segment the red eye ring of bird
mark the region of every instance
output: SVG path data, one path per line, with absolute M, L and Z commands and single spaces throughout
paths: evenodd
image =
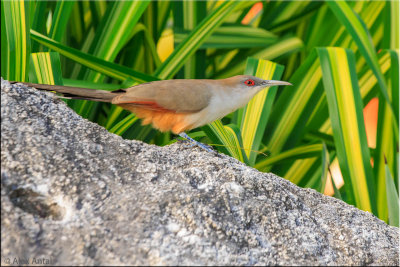
M 255 84 L 254 80 L 250 79 L 249 79 L 244 82 L 247 86 L 254 86 Z

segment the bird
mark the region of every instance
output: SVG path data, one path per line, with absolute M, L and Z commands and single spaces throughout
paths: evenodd
M 59 93 L 63 98 L 87 100 L 111 103 L 121 107 L 133 113 L 142 120 L 142 125 L 152 124 L 152 127 L 162 132 L 169 131 L 184 138 L 208 151 L 213 151 L 203 144 L 189 137 L 185 132 L 212 122 L 244 106 L 259 92 L 267 87 L 292 84 L 284 81 L 266 80 L 250 75 L 238 75 L 229 78 L 221 79 L 177 79 L 154 81 L 140 84 L 127 88 L 110 91 L 55 85 L 50 85 L 30 83 L 21 83 L 40 90 L 53 91 Z

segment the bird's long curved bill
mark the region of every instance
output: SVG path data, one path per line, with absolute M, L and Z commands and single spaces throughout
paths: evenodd
M 286 85 L 293 85 L 290 83 L 285 81 L 273 80 L 268 80 L 267 84 L 265 85 L 270 86 Z

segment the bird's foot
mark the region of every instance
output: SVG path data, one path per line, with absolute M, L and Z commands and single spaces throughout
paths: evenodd
M 195 140 L 187 135 L 187 134 L 183 132 L 178 135 L 180 136 L 186 139 L 187 140 L 182 140 L 190 143 L 186 144 L 185 143 L 185 147 L 189 147 L 188 148 L 192 147 L 196 145 L 209 152 L 214 153 L 215 153 L 215 150 L 210 146 L 204 144 Z

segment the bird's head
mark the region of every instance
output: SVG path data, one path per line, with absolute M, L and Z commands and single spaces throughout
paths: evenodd
M 273 80 L 265 80 L 254 76 L 248 75 L 239 75 L 227 79 L 225 80 L 230 80 L 229 82 L 237 88 L 237 89 L 245 91 L 250 91 L 248 90 L 255 92 L 255 93 L 267 87 L 283 85 L 292 85 L 291 83 L 283 81 Z
M 219 80 L 215 80 L 220 86 L 229 98 L 230 105 L 236 108 L 243 106 L 260 91 L 268 87 L 282 85 L 291 85 L 293 84 L 284 81 L 270 80 L 265 80 L 254 76 L 246 75 L 239 75 L 228 78 Z

